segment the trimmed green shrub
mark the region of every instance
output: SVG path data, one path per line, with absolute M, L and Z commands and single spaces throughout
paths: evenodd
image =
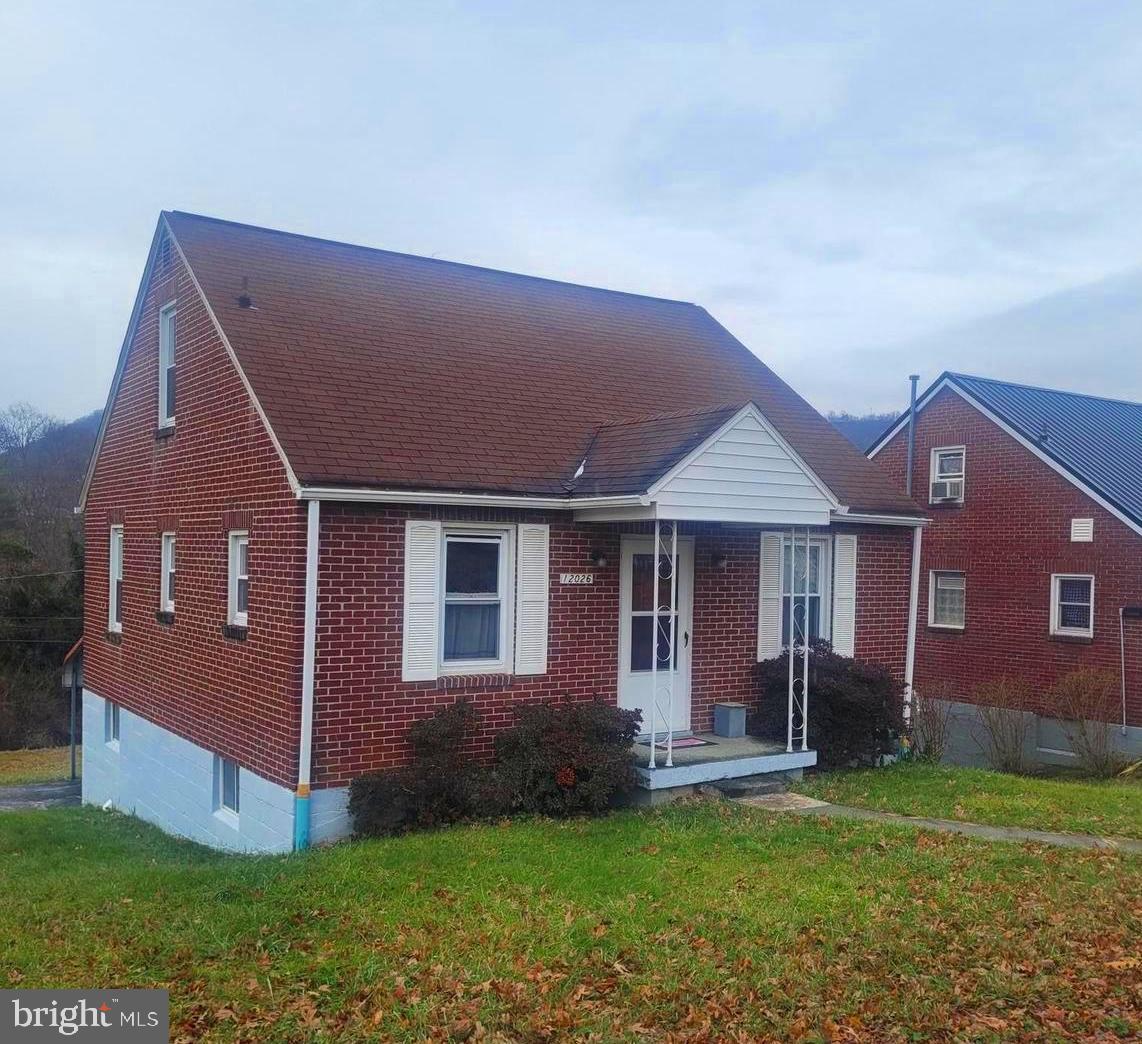
M 487 782 L 488 769 L 474 762 L 470 751 L 464 751 L 464 742 L 476 723 L 476 711 L 469 701 L 461 700 L 429 717 L 414 723 L 408 731 L 413 760 L 406 766 L 367 774 L 351 781 L 348 808 L 356 834 L 370 836 L 396 834 L 412 829 L 444 825 L 478 814 L 496 814 L 490 807 L 496 790 Z
M 809 645 L 809 747 L 817 751 L 819 767 L 826 768 L 875 763 L 881 755 L 896 753 L 903 728 L 903 699 L 901 686 L 884 666 L 852 659 L 835 653 L 826 641 Z M 760 735 L 784 742 L 786 737 L 788 678 L 788 658 L 786 654 L 757 664 L 756 677 L 761 696 L 759 710 L 751 726 Z M 803 657 L 796 654 L 794 665 L 795 677 L 802 677 Z
M 515 708 L 516 726 L 495 737 L 496 777 L 516 810 L 553 816 L 598 815 L 607 810 L 615 798 L 634 786 L 635 777 L 630 748 L 639 731 L 641 716 L 637 711 L 622 710 L 597 698 L 587 702 L 527 704 Z

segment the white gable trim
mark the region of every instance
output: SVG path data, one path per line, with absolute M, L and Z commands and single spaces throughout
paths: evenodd
M 917 415 L 939 391 L 948 388 L 1067 481 L 1123 523 L 1137 534 L 1142 535 L 1142 524 L 1134 520 L 1045 452 L 1037 445 L 1026 438 L 949 377 L 943 377 L 917 401 L 916 409 Z M 907 425 L 907 412 L 903 417 L 866 455 L 871 459 L 878 453 Z
M 651 500 L 689 465 L 697 459 L 744 418 L 750 415 L 790 457 L 828 502 L 833 510 L 839 509 L 841 505 L 839 500 L 803 459 L 768 421 L 754 404 L 749 402 L 648 488 L 647 495 Z
M 194 272 L 165 216 L 160 213 L 124 340 L 121 347 L 115 371 L 80 494 L 77 512 L 83 512 L 112 411 L 124 373 L 129 350 L 137 331 L 143 305 L 150 282 L 159 243 L 165 230 L 184 265 L 195 289 L 248 395 L 272 442 L 285 470 L 288 482 L 295 495 L 300 496 L 301 486 L 243 369 Z

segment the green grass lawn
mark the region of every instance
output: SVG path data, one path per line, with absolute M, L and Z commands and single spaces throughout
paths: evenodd
M 591 821 L 523 821 L 343 845 L 289 857 L 233 858 L 175 841 L 132 819 L 87 808 L 0 814 L 0 942 L 6 986 L 159 986 L 171 989 L 174 1039 L 188 1041 L 339 1041 L 443 1039 L 748 1040 L 1033 1040 L 1125 1036 L 1139 1029 L 1142 858 L 996 843 L 888 826 L 775 815 L 730 803 L 694 802 Z
M 0 751 L 0 786 L 53 781 L 67 779 L 70 775 L 70 747 L 54 747 L 35 749 Z M 79 771 L 81 751 L 77 750 L 77 772 Z
M 1142 838 L 1142 781 L 1109 780 L 1105 781 L 1024 777 L 985 770 L 906 762 L 888 768 L 831 772 L 808 778 L 795 786 L 796 791 L 830 802 L 905 814 L 1046 830 Z

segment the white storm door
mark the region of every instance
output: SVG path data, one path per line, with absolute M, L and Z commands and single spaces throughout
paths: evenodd
M 654 703 L 651 686 L 653 649 L 655 645 L 653 631 L 654 550 L 652 538 L 624 538 L 621 551 L 619 665 L 619 706 L 625 709 L 638 709 L 642 714 L 641 734 L 649 734 Z M 665 612 L 659 616 L 658 665 L 659 709 L 654 721 L 656 732 L 665 734 L 668 712 L 667 679 L 669 674 L 673 681 L 673 712 L 670 722 L 671 730 L 675 732 L 690 730 L 690 657 L 692 626 L 693 572 L 693 541 L 680 538 L 678 542 L 678 568 L 673 665 L 667 651 L 669 618 Z M 670 603 L 669 555 L 659 555 L 659 605 L 665 607 Z

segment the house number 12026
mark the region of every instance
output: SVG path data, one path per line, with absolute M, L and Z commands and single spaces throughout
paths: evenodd
M 565 585 L 592 585 L 594 582 L 594 574 L 590 573 L 562 573 L 560 576 L 560 584 Z

